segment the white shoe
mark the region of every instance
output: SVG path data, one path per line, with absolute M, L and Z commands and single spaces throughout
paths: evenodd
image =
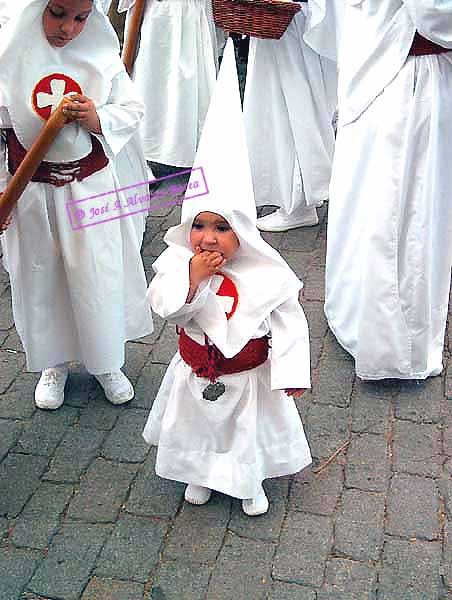
M 268 499 L 263 488 L 262 488 L 258 495 L 254 498 L 242 500 L 242 507 L 244 512 L 249 516 L 256 516 L 264 514 L 268 511 L 269 505 Z
M 319 222 L 317 212 L 315 207 L 303 207 L 303 210 L 299 210 L 289 215 L 281 208 L 270 214 L 257 219 L 257 228 L 262 231 L 269 232 L 282 232 L 301 227 L 308 227 L 317 225 Z
M 55 367 L 43 370 L 35 391 L 35 403 L 38 408 L 50 410 L 58 409 L 64 403 L 64 391 L 65 385 L 68 375 L 68 369 L 65 367 Z
M 134 396 L 134 390 L 131 383 L 123 372 L 119 370 L 119 371 L 102 374 L 94 376 L 103 388 L 106 397 L 113 405 L 119 405 L 130 401 Z
M 185 500 L 190 503 L 196 505 L 202 505 L 208 502 L 211 496 L 211 489 L 201 486 L 189 484 L 185 490 Z

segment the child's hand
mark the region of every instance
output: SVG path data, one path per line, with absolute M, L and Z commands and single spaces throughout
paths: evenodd
M 99 118 L 93 101 L 85 96 L 76 94 L 70 96 L 70 101 L 63 107 L 63 113 L 73 121 L 80 123 L 84 128 L 93 133 L 101 134 L 102 132 Z
M 200 283 L 212 275 L 226 263 L 226 260 L 221 253 L 214 251 L 202 250 L 198 245 L 195 249 L 195 255 L 190 259 L 189 273 L 190 287 L 189 294 L 187 298 L 187 302 L 191 301 Z
M 303 395 L 306 390 L 303 388 L 288 388 L 284 390 L 287 395 L 295 398 L 299 398 Z

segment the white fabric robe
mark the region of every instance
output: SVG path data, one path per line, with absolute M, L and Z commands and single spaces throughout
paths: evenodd
M 407 57 L 416 30 L 439 44 L 452 49 L 452 3 L 427 0 L 391 0 L 383 4 L 377 0 L 349 1 L 341 49 L 339 111 L 339 125 L 330 194 L 325 312 L 330 326 L 339 341 L 355 358 L 357 375 L 364 379 L 401 378 L 423 378 L 440 373 L 448 304 L 452 258 L 452 155 L 450 136 L 452 132 L 452 52 L 433 56 Z
M 145 157 L 149 161 L 181 167 L 192 166 L 216 77 L 217 47 L 216 34 L 211 11 L 211 0 L 147 0 L 141 31 L 139 48 L 134 67 L 133 77 L 145 105 L 145 116 L 140 130 Z M 119 8 L 127 7 L 130 3 L 126 0 Z
M 140 251 L 144 227 L 144 217 L 140 213 L 73 232 L 66 210 L 66 202 L 85 198 L 146 180 L 146 169 L 141 154 L 133 143 L 142 109 L 128 76 L 123 71 L 113 79 L 111 94 L 107 104 L 97 109 L 104 135 L 99 137 L 110 160 L 106 167 L 80 182 L 76 181 L 60 187 L 30 181 L 13 214 L 13 222 L 2 238 L 5 265 L 10 275 L 15 324 L 26 353 L 28 370 L 38 371 L 69 361 L 81 361 L 93 375 L 118 370 L 124 363 L 124 341 L 146 335 L 152 331 L 151 315 L 145 301 L 146 281 Z M 0 159 L 0 189 L 4 188 L 6 178 L 5 153 L 3 147 Z M 0 107 L 0 128 L 10 126 L 8 112 Z M 123 191 L 114 198 L 125 199 Z
M 290 214 L 302 205 L 319 206 L 328 196 L 334 144 L 333 116 L 336 108 L 337 64 L 315 52 L 303 41 L 307 20 L 307 5 L 303 4 L 280 40 L 264 40 L 251 37 L 244 105 L 244 113 L 250 161 L 257 206 L 266 205 L 278 205 Z
M 252 498 L 258 494 L 262 481 L 267 478 L 281 476 L 299 471 L 311 462 L 311 455 L 294 400 L 280 390 L 287 388 L 310 388 L 308 327 L 302 309 L 296 297 L 285 301 L 261 324 L 253 337 L 261 337 L 271 332 L 272 338 L 271 356 L 263 365 L 251 370 L 217 378 L 225 384 L 226 392 L 214 402 L 203 399 L 202 392 L 210 381 L 196 376 L 177 352 L 171 361 L 151 410 L 143 435 L 147 443 L 157 445 L 156 473 L 164 478 L 207 487 L 238 498 Z M 153 308 L 171 323 L 184 327 L 187 334 L 200 344 L 204 344 L 204 334 L 194 319 L 209 303 L 215 291 L 214 277 L 201 285 L 193 301 L 168 314 L 168 298 L 173 298 L 172 277 L 158 272 L 150 286 L 149 295 Z

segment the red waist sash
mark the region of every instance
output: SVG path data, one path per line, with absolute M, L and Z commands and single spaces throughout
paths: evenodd
M 179 351 L 182 358 L 192 369 L 193 372 L 199 377 L 205 377 L 213 381 L 220 375 L 232 374 L 250 370 L 259 366 L 267 360 L 269 344 L 267 336 L 250 340 L 240 352 L 231 358 L 226 358 L 216 346 L 207 344 L 201 345 L 196 342 L 181 329 L 179 332 Z
M 452 51 L 452 49 L 443 47 L 423 37 L 417 32 L 416 32 L 409 54 L 416 56 L 425 55 L 440 54 Z
M 31 181 L 51 184 L 55 186 L 60 187 L 75 180 L 81 181 L 89 176 L 105 167 L 109 162 L 107 157 L 99 140 L 90 134 L 92 149 L 90 153 L 84 157 L 78 160 L 69 162 L 59 163 L 44 161 L 41 162 Z M 24 158 L 26 154 L 26 150 L 21 144 L 12 128 L 9 128 L 5 130 L 5 137 L 8 153 L 8 169 L 11 175 L 15 173 Z

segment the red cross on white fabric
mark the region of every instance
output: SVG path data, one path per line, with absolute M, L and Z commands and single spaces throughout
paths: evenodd
M 42 119 L 47 120 L 58 106 L 64 96 L 71 92 L 75 92 L 82 95 L 82 90 L 80 86 L 75 80 L 68 76 L 60 73 L 54 73 L 43 78 L 35 85 L 32 96 L 32 104 L 35 111 Z
M 223 279 L 222 280 L 216 293 L 225 310 L 226 316 L 228 320 L 233 316 L 237 307 L 239 295 L 236 287 L 234 283 L 231 279 L 220 272 L 215 274 Z

